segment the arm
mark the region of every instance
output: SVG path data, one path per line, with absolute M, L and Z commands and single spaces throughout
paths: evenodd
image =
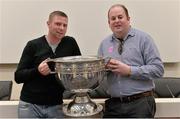
M 21 58 L 16 71 L 15 72 L 15 81 L 18 83 L 23 83 L 31 79 L 34 79 L 31 77 L 37 76 L 35 75 L 39 75 L 38 69 L 35 65 L 33 61 L 33 59 L 35 51 L 34 47 L 31 42 L 28 42 L 26 46 L 23 51 Z
M 135 55 L 136 53 L 135 52 L 133 57 L 133 55 L 129 55 L 130 59 L 131 57 L 131 62 L 130 62 L 127 64 L 124 63 L 118 60 L 112 59 L 107 66 L 108 66 L 109 70 L 110 68 L 112 72 L 120 74 L 122 76 L 131 76 L 128 78 L 135 79 L 144 79 L 142 80 L 151 79 L 156 79 L 162 77 L 164 72 L 164 69 L 162 61 L 161 61 L 159 53 L 155 45 L 150 37 L 146 37 L 146 39 L 142 40 L 141 41 L 139 45 L 139 50 L 135 50 L 140 52 L 136 55 Z M 140 53 L 142 57 L 137 56 L 139 55 Z M 134 65 L 135 64 L 137 65 Z
M 141 49 L 144 62 L 144 65 L 140 66 L 131 66 L 131 76 L 132 78 L 141 79 L 151 79 L 151 80 L 159 78 L 163 76 L 164 72 L 164 68 L 162 60 L 161 60 L 159 52 L 156 46 L 153 41 L 150 37 L 145 37 L 148 39 L 146 40 L 141 45 Z

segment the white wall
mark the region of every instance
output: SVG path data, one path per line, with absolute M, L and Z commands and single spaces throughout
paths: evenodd
M 81 49 L 83 55 L 96 55 L 98 47 L 102 39 L 106 36 L 111 32 L 108 27 L 107 16 L 107 11 L 111 5 L 117 3 L 121 3 L 127 6 L 131 19 L 132 26 L 142 30 L 150 34 L 154 39 L 156 43 L 161 54 L 162 58 L 164 62 L 176 62 L 180 61 L 180 56 L 178 52 L 180 48 L 180 38 L 179 34 L 180 24 L 180 4 L 179 0 L 24 0 L 0 0 L 0 13 L 1 17 L 0 22 L 0 63 L 18 63 L 20 57 L 23 49 L 27 41 L 38 37 L 42 35 L 46 34 L 47 30 L 46 23 L 49 13 L 55 10 L 61 10 L 65 12 L 69 17 L 69 26 L 67 34 L 75 37 Z

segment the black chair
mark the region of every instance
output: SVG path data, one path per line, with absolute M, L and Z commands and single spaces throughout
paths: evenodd
M 155 86 L 155 97 L 158 98 L 175 98 L 180 97 L 180 78 L 168 77 L 164 77 L 161 79 L 154 80 Z
M 2 101 L 9 100 L 10 100 L 12 88 L 12 81 L 0 81 L 0 99 L 1 101 L 4 100 Z

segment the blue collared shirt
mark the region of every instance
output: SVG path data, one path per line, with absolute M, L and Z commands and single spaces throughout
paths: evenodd
M 112 97 L 119 97 L 136 94 L 154 89 L 154 84 L 153 79 L 157 79 L 163 76 L 164 72 L 164 67 L 157 48 L 153 41 L 153 39 L 147 34 L 143 32 L 133 28 L 130 28 L 130 29 L 127 35 L 123 40 L 124 40 L 123 46 L 123 50 L 121 56 L 118 52 L 119 39 L 118 41 L 113 34 L 104 39 L 100 45 L 99 49 L 98 50 L 98 55 L 101 56 L 106 57 L 110 57 L 118 60 L 130 66 L 131 68 L 131 76 L 127 77 L 128 76 L 124 77 L 120 75 L 110 72 L 108 75 L 107 82 L 108 84 L 107 91 L 111 96 Z

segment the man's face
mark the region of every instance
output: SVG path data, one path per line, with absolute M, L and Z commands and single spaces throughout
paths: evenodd
M 47 22 L 49 30 L 49 34 L 54 37 L 59 38 L 57 39 L 62 39 L 64 37 L 67 30 L 68 20 L 68 18 L 61 16 L 56 16 L 58 15 L 55 16 L 50 20 Z
M 127 17 L 123 8 L 119 6 L 117 6 L 112 8 L 111 8 L 109 12 L 108 19 L 109 27 L 111 28 L 112 32 L 116 34 L 121 33 L 122 33 L 126 32 L 129 27 L 130 23 L 130 18 L 128 16 Z

